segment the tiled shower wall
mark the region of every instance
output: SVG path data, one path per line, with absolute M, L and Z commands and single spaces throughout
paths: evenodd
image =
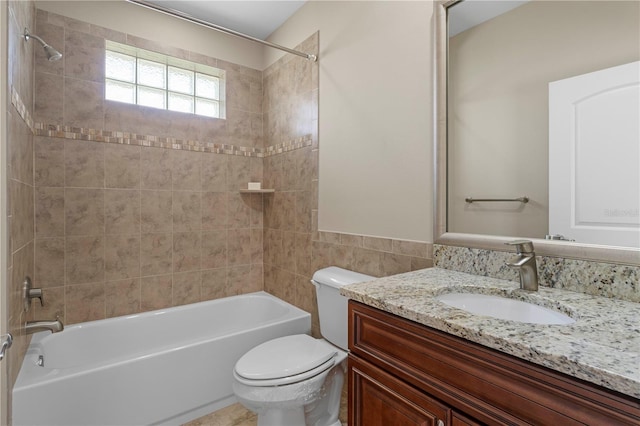
M 10 104 L 6 106 L 8 111 L 8 177 L 8 231 L 9 237 L 7 259 L 9 282 L 7 286 L 8 300 L 4 308 L 8 310 L 8 329 L 14 337 L 14 343 L 1 367 L 8 370 L 9 397 L 27 348 L 28 340 L 21 326 L 26 320 L 33 319 L 32 313 L 27 314 L 23 311 L 21 295 L 22 284 L 25 276 L 33 276 L 34 264 L 34 211 L 33 200 L 34 190 L 33 167 L 33 135 L 29 125 L 30 117 L 26 111 L 33 109 L 30 103 L 19 111 Z M 25 99 L 33 99 L 33 60 L 33 43 L 27 43 L 20 37 L 25 27 L 33 27 L 34 17 L 34 7 L 32 2 L 22 1 L 9 1 L 8 6 L 9 13 L 8 22 L 8 87 Z
M 45 306 L 36 308 L 37 318 L 52 318 L 58 315 L 67 324 L 145 311 L 260 290 L 263 286 L 262 251 L 262 195 L 238 193 L 250 181 L 262 181 L 262 159 L 255 154 L 262 151 L 262 72 L 178 49 L 171 48 L 39 10 L 36 19 L 37 33 L 64 53 L 61 61 L 47 62 L 41 54 L 36 54 L 35 147 L 35 284 L 44 289 Z M 105 38 L 225 69 L 227 78 L 227 120 L 221 120 L 107 101 L 103 99 Z
M 264 289 L 314 314 L 314 332 L 318 332 L 314 290 L 308 281 L 316 269 L 333 264 L 377 276 L 430 266 L 430 246 L 424 243 L 317 232 L 318 145 L 318 65 L 289 54 L 262 72 L 184 51 L 38 10 L 36 31 L 64 53 L 63 60 L 52 64 L 36 53 L 35 146 L 35 283 L 45 289 L 45 308 L 36 307 L 36 316 L 48 319 L 59 314 L 66 324 L 176 305 Z M 102 100 L 105 38 L 223 68 L 227 73 L 227 120 L 217 120 Z M 273 194 L 239 194 L 248 181 L 263 181 L 263 187 L 277 189 Z M 297 46 L 302 50 L 318 53 L 318 33 Z

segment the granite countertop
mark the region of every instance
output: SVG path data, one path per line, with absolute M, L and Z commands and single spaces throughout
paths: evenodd
M 528 292 L 519 289 L 518 283 L 437 268 L 431 268 L 342 287 L 341 293 L 351 299 L 413 321 L 543 366 L 640 399 L 640 304 L 564 290 L 540 287 L 538 292 Z M 476 315 L 446 305 L 433 298 L 441 294 L 460 291 L 486 294 L 505 295 L 561 311 L 577 321 L 568 325 L 547 325 L 523 323 Z

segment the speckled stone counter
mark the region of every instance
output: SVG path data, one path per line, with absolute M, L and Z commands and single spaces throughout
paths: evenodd
M 527 292 L 519 289 L 518 283 L 437 268 L 431 268 L 342 287 L 342 294 L 354 300 L 413 321 L 552 369 L 640 399 L 640 304 L 563 290 L 540 287 L 538 292 Z M 450 292 L 466 292 L 507 296 L 561 311 L 577 320 L 573 325 L 546 325 L 522 323 L 471 314 L 440 302 L 433 297 Z

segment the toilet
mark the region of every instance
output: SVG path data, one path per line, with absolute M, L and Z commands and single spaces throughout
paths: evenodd
M 238 401 L 258 415 L 258 426 L 340 426 L 339 417 L 341 393 L 346 369 L 347 347 L 347 299 L 339 294 L 340 286 L 372 280 L 374 277 L 335 267 L 329 267 L 316 271 L 311 281 L 316 288 L 321 333 L 324 339 L 317 339 L 305 334 L 287 336 L 271 340 L 257 346 L 241 357 L 235 365 L 233 373 L 234 379 L 233 388 Z

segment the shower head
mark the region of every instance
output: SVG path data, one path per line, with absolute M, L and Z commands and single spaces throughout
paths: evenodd
M 49 61 L 54 61 L 58 60 L 62 58 L 62 54 L 54 48 L 46 43 L 43 39 L 37 36 L 38 35 L 31 34 L 27 28 L 25 28 L 23 36 L 26 42 L 31 38 L 33 38 L 39 42 L 43 47 Z

